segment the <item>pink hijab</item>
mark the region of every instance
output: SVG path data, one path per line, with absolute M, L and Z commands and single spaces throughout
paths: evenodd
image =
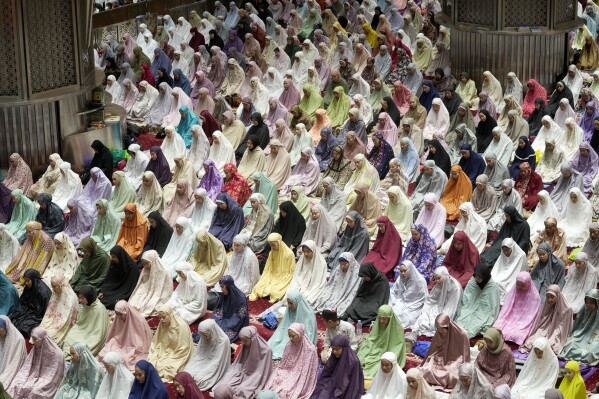
M 437 195 L 433 193 L 428 193 L 424 195 L 424 202 L 429 203 L 434 205 L 433 209 L 429 211 L 429 210 L 423 207 L 414 225 L 422 224 L 428 230 L 430 235 L 435 241 L 437 247 L 440 247 L 444 241 L 444 232 L 446 216 L 446 209 L 439 203 Z
M 286 346 L 279 367 L 272 375 L 265 389 L 273 391 L 285 398 L 304 399 L 310 398 L 317 381 L 318 361 L 316 348 L 312 343 L 305 335 L 305 330 L 304 325 L 297 323 L 292 323 L 288 328 L 300 336 L 299 343 L 289 341 Z
M 573 312 L 562 293 L 558 285 L 553 284 L 548 287 L 546 291 L 547 294 L 553 294 L 557 299 L 556 304 L 551 304 L 546 300 L 540 313 L 537 318 L 529 336 L 521 348 L 527 351 L 531 350 L 534 342 L 537 338 L 542 337 L 547 339 L 554 353 L 559 354 L 563 348 L 564 344 L 573 324 Z
M 124 322 L 119 314 L 116 315 L 106 338 L 106 343 L 99 355 L 100 362 L 107 352 L 117 352 L 121 354 L 123 358 L 123 363 L 128 370 L 133 371 L 137 361 L 147 358 L 152 340 L 152 333 L 146 320 L 136 309 L 131 306 L 125 300 L 119 300 L 115 306 L 115 311 L 126 316 Z
M 382 112 L 378 115 L 379 120 L 384 119 L 382 126 L 380 122 L 377 123 L 376 132 L 380 132 L 383 136 L 384 140 L 388 142 L 392 148 L 397 144 L 398 138 L 398 129 L 396 124 L 386 112 Z
M 18 398 L 32 397 L 39 398 L 53 398 L 61 383 L 65 374 L 66 366 L 63 352 L 51 339 L 44 328 L 40 327 L 36 327 L 32 332 L 30 336 L 42 342 L 40 346 L 34 346 L 28 355 L 23 366 L 6 389 L 11 397 Z
M 162 214 L 163 218 L 170 226 L 174 228 L 177 217 L 190 217 L 195 205 L 194 190 L 187 178 L 180 178 L 177 182 L 177 186 L 175 195 L 171 203 L 166 208 Z M 182 194 L 179 194 L 178 190 L 182 190 Z
M 535 321 L 541 302 L 539 294 L 533 283 L 529 272 L 521 272 L 517 275 L 516 282 L 526 285 L 526 290 L 519 290 L 515 284 L 506 295 L 502 308 L 496 321 L 494 326 L 502 331 L 505 340 L 521 345 L 528 335 Z
M 33 185 L 32 174 L 31 170 L 22 157 L 17 153 L 13 153 L 9 158 L 11 163 L 3 184 L 11 190 L 20 189 L 25 193 L 27 193 L 30 187 Z
M 410 99 L 413 94 L 411 90 L 402 84 L 402 82 L 398 80 L 393 85 L 394 90 L 393 97 L 394 102 L 399 110 L 402 118 L 408 110 L 410 105 L 409 103 Z
M 294 84 L 292 79 L 288 78 L 284 80 L 284 84 L 287 88 L 283 90 L 281 94 L 278 99 L 280 103 L 284 105 L 286 109 L 290 109 L 294 105 L 299 104 L 301 98 L 301 94 L 297 88 Z

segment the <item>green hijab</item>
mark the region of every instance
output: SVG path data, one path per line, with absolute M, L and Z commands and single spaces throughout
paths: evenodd
M 359 348 L 358 355 L 363 368 L 365 378 L 372 379 L 380 368 L 380 358 L 386 352 L 393 352 L 397 357 L 398 363 L 402 368 L 405 366 L 406 354 L 404 334 L 404 329 L 401 323 L 389 305 L 382 305 L 379 309 L 378 314 L 373 327 L 367 338 Z M 381 323 L 380 318 L 386 318 L 389 320 L 386 326 Z
M 350 109 L 351 105 L 350 99 L 342 86 L 338 86 L 333 89 L 333 93 L 338 93 L 339 97 L 338 99 L 334 97 L 327 109 L 327 113 L 331 121 L 331 125 L 333 128 L 342 125 L 348 118 L 348 113 Z
M 81 242 L 79 248 L 84 251 L 90 254 L 82 259 L 73 276 L 69 281 L 69 283 L 75 292 L 79 292 L 80 288 L 87 285 L 93 286 L 96 290 L 100 290 L 106 276 L 110 263 L 110 259 L 108 253 L 97 246 L 96 242 L 91 237 L 86 237 Z
M 110 202 L 114 211 L 119 218 L 124 218 L 124 208 L 127 203 L 135 203 L 137 199 L 136 191 L 135 190 L 126 177 L 124 172 L 118 171 L 113 174 L 113 178 L 116 174 L 120 182 L 118 186 L 115 186 Z
M 382 89 L 378 90 L 374 89 L 371 92 L 370 98 L 368 100 L 371 106 L 373 115 L 375 115 L 379 113 L 382 107 L 381 102 L 385 97 L 393 97 L 388 86 L 382 80 L 378 78 L 374 81 L 380 83 Z
M 0 384 L 0 399 L 12 399 L 10 395 L 7 393 L 1 381 Z
M 278 192 L 275 184 L 262 172 L 254 172 L 250 177 L 256 182 L 253 188 L 252 193 L 258 193 L 262 194 L 265 198 L 265 202 L 270 208 L 274 215 L 278 215 Z M 243 209 L 246 216 L 250 214 L 252 209 L 250 200 L 248 200 L 244 206 Z
M 305 193 L 305 190 L 303 186 L 294 186 L 291 191 L 297 193 L 298 197 L 297 200 L 293 200 L 292 196 L 291 201 L 298 210 L 302 215 L 306 221 L 307 221 L 310 216 L 311 210 L 311 205 L 308 198 Z
M 323 99 L 320 95 L 320 93 L 317 93 L 312 85 L 304 84 L 303 89 L 304 95 L 299 104 L 299 108 L 308 114 L 313 121 L 314 119 L 316 110 L 323 107 L 324 104 Z
M 101 199 L 96 202 L 96 205 L 102 208 L 105 212 L 103 216 L 98 212 L 91 237 L 102 250 L 109 252 L 116 244 L 122 223 L 109 202 L 105 199 Z
M 37 212 L 36 208 L 33 202 L 23 194 L 22 189 L 16 189 L 11 192 L 11 196 L 17 199 L 18 204 L 14 207 L 10 221 L 6 226 L 9 231 L 18 239 L 25 234 L 25 228 L 27 223 L 31 221 L 35 221 Z

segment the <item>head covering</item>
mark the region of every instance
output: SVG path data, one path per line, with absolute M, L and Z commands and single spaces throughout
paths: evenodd
M 417 399 L 436 399 L 436 394 L 434 390 L 428 383 L 424 378 L 422 371 L 418 368 L 412 368 L 407 371 L 406 376 L 408 378 L 414 379 L 417 383 L 417 387 L 418 388 L 414 389 L 408 384 L 407 392 L 410 398 Z
M 158 311 L 158 307 L 166 302 L 173 292 L 172 276 L 162 263 L 158 254 L 155 250 L 150 250 L 143 253 L 142 258 L 142 262 L 149 262 L 149 268 L 144 268 L 141 273 L 137 284 L 128 302 L 133 307 L 144 317 L 148 317 L 156 315 Z
M 318 364 L 315 360 L 316 352 L 316 348 L 305 333 L 304 325 L 296 322 L 290 324 L 287 330 L 292 331 L 299 336 L 299 342 L 290 341 L 286 344 L 279 368 L 275 370 L 265 388 L 275 391 L 284 396 L 302 398 L 307 397 L 313 392 L 316 385 L 316 374 L 318 370 Z
M 245 295 L 235 284 L 235 282 L 230 275 L 224 275 L 219 281 L 219 285 L 227 288 L 228 294 L 219 296 L 213 311 L 213 318 L 218 326 L 225 332 L 231 342 L 235 341 L 238 337 L 241 329 L 249 324 L 249 315 L 247 301 Z
M 457 383 L 456 373 L 447 367 L 453 363 L 460 360 L 464 363 L 469 363 L 470 357 L 468 335 L 462 328 L 451 320 L 450 316 L 444 313 L 441 313 L 436 316 L 434 321 L 436 332 L 433 338 L 423 364 L 421 368 L 427 381 L 436 385 L 440 385 L 450 387 Z M 444 328 L 448 331 L 444 336 L 439 333 L 439 328 Z
M 147 172 L 153 172 L 161 186 L 168 184 L 171 180 L 172 175 L 171 173 L 169 164 L 163 153 L 162 148 L 157 146 L 155 146 L 150 148 L 150 153 L 156 155 L 156 160 L 150 159 L 150 160 L 145 170 Z
M 547 338 L 550 342 L 550 348 L 556 353 L 560 353 L 567 337 L 572 326 L 572 310 L 563 295 L 559 286 L 554 284 L 547 287 L 547 293 L 557 297 L 557 301 L 553 304 L 546 300 L 537 318 L 529 336 L 522 347 L 524 349 L 530 351 L 534 344 L 536 338 L 541 337 Z
M 336 392 L 342 391 L 349 397 L 359 397 L 363 390 L 364 374 L 358 357 L 350 345 L 349 339 L 344 335 L 337 335 L 331 341 L 331 346 L 343 349 L 340 358 L 332 354 L 327 361 L 321 374 L 313 394 L 323 397 L 329 397 Z M 386 356 L 394 363 L 391 381 L 381 381 L 376 385 L 381 389 L 387 388 L 387 392 L 399 393 L 401 391 L 395 390 L 397 377 L 403 374 L 394 354 L 384 353 L 383 358 Z
M 134 381 L 129 395 L 129 399 L 139 399 L 153 397 L 151 398 L 164 399 L 168 399 L 169 395 L 166 387 L 156 369 L 149 361 L 144 360 L 140 360 L 136 363 L 135 367 L 143 372 L 145 377 L 145 381 L 142 385 L 136 378 Z
M 327 259 L 328 264 L 336 263 L 341 253 L 346 252 L 352 252 L 358 262 L 362 262 L 369 250 L 369 234 L 362 216 L 356 211 L 348 211 L 345 219 L 349 218 L 355 223 L 353 228 L 347 225 L 335 248 L 330 253 Z
M 464 363 L 459 366 L 459 376 L 471 377 L 471 381 L 469 386 L 466 386 L 459 380 L 456 386 L 448 397 L 451 399 L 474 399 L 483 398 L 492 399 L 494 396 L 494 389 L 480 369 L 469 363 Z
M 244 222 L 244 216 L 243 211 L 238 202 L 233 199 L 230 195 L 222 191 L 216 198 L 217 205 L 220 203 L 226 205 L 225 210 L 219 206 L 216 211 L 209 233 L 222 242 L 226 248 L 230 248 L 233 241 L 233 237 L 237 235 L 242 229 Z
M 85 344 L 80 343 L 76 343 L 72 346 L 79 358 L 77 362 L 72 362 L 66 374 L 61 386 L 56 395 L 59 398 L 76 397 L 89 395 L 91 398 L 97 393 L 104 375 L 101 366 L 90 351 Z
M 190 258 L 190 262 L 193 268 L 202 278 L 205 282 L 207 286 L 212 286 L 217 283 L 226 270 L 227 266 L 227 261 L 225 249 L 222 243 L 214 236 L 206 231 L 198 231 L 195 236 L 195 249 Z
M 264 387 L 270 376 L 272 368 L 272 352 L 268 344 L 258 333 L 255 326 L 249 326 L 241 329 L 240 333 L 240 337 L 250 341 L 249 346 L 241 345 L 241 351 L 229 368 L 227 372 L 213 390 L 216 399 L 220 399 L 227 396 L 220 396 L 230 390 L 231 395 L 234 393 L 240 395 L 246 393 L 250 395 Z M 243 380 L 243 384 L 239 383 Z
M 517 397 L 520 395 L 534 395 L 540 397 L 548 390 L 554 387 L 559 373 L 559 364 L 556 356 L 551 349 L 548 339 L 543 337 L 537 337 L 532 344 L 532 348 L 542 351 L 542 356 L 540 359 L 532 350 L 512 389 L 512 396 Z
M 223 376 L 227 370 L 230 364 L 230 353 L 229 338 L 225 333 L 213 319 L 208 319 L 201 322 L 198 326 L 198 331 L 209 336 L 209 339 L 203 336 L 196 348 L 189 362 L 185 367 L 185 371 L 191 375 L 195 381 L 193 385 L 204 391 L 209 389 L 215 385 Z
M 405 344 L 403 327 L 400 321 L 395 314 L 391 306 L 385 304 L 379 308 L 376 320 L 368 337 L 361 345 L 358 354 L 364 373 L 365 378 L 373 378 L 380 368 L 380 357 L 386 352 L 392 352 L 396 357 L 399 367 L 405 366 Z M 381 318 L 386 318 L 386 323 L 381 322 Z
M 41 327 L 37 327 L 31 332 L 31 336 L 39 343 L 33 346 L 25 361 L 20 369 L 13 379 L 9 381 L 6 391 L 12 397 L 28 397 L 39 391 L 49 397 L 53 397 L 58 389 L 63 379 L 66 369 L 66 365 L 63 352 L 57 345 L 48 335 L 45 329 Z

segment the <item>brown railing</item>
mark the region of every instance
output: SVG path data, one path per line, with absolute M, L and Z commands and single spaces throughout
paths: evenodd
M 94 14 L 92 20 L 92 25 L 94 29 L 105 27 L 135 19 L 136 17 L 145 15 L 149 13 L 159 15 L 170 14 L 171 10 L 192 5 L 206 7 L 207 4 L 213 9 L 214 0 L 203 1 L 189 0 L 151 0 L 141 2 Z

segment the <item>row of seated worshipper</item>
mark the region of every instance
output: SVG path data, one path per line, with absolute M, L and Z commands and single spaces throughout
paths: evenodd
M 176 381 L 179 396 L 197 396 L 193 388 L 213 392 L 215 397 L 331 398 L 333 390 L 358 399 L 368 384 L 371 396 L 385 398 L 387 377 L 400 375 L 408 345 L 420 335 L 434 338 L 427 361 L 408 379 L 407 398 L 431 397 L 431 389 L 455 390 L 454 397 L 492 397 L 472 368 L 460 371 L 457 359 L 442 361 L 449 348 L 458 348 L 462 362 L 469 360 L 467 338 L 488 334 L 487 347 L 500 348 L 493 326 L 529 355 L 530 373 L 539 368 L 534 359 L 552 360 L 554 355 L 586 365 L 596 365 L 592 344 L 597 296 L 591 290 L 599 258 L 599 228 L 591 222 L 599 189 L 587 200 L 596 172 L 595 97 L 577 86 L 581 79 L 575 66 L 548 101 L 545 89 L 532 79 L 525 90 L 512 73 L 505 88 L 487 71 L 480 90 L 464 72 L 458 84 L 449 73 L 450 30 L 430 24 L 434 4 L 410 4 L 402 13 L 392 1 L 375 14 L 373 2 L 333 2 L 327 9 L 310 0 L 292 10 L 288 0 L 239 9 L 218 4 L 205 18 L 216 27 L 219 16 L 231 32 L 210 33 L 210 52 L 168 40 L 160 52 L 147 46 L 145 31 L 137 46 L 127 36 L 114 61 L 123 73 L 108 83 L 107 91 L 122 89 L 112 97 L 128 111 L 128 123 L 163 127 L 166 136 L 160 145 L 127 147 L 130 156 L 123 171 L 114 173 L 111 152 L 98 141 L 86 181 L 55 153 L 46 172 L 32 187 L 25 162 L 12 156 L 5 186 L 0 184 L 2 233 L 0 291 L 8 300 L 0 310 L 9 320 L 14 357 L 26 359 L 23 337 L 55 342 L 55 356 L 77 364 L 84 345 L 107 370 L 119 364 L 110 351 L 118 353 L 130 384 L 116 384 L 124 397 L 164 397 L 164 382 Z M 248 297 L 251 302 L 266 297 L 285 315 L 268 343 L 248 323 Z M 40 396 L 53 397 L 61 381 L 15 384 L 0 362 L 0 380 L 14 397 L 30 397 L 25 387 L 49 389 Z M 318 375 L 316 311 L 326 315 L 325 371 Z M 189 325 L 206 316 L 209 290 L 219 297 L 211 318 L 201 321 L 200 344 L 194 349 Z M 556 380 L 530 375 L 522 396 L 544 395 Z M 42 375 L 35 366 L 19 375 L 19 381 L 48 381 L 64 363 L 53 360 L 51 373 Z M 358 347 L 349 318 L 374 327 Z M 459 330 L 464 345 L 441 345 L 450 325 Z M 230 366 L 229 340 L 243 344 L 237 367 Z M 573 258 L 576 266 L 565 272 L 566 247 L 583 247 Z M 155 335 L 148 330 L 147 317 L 161 318 Z M 447 220 L 459 222 L 449 240 L 444 235 Z M 235 113 L 225 99 L 227 95 L 242 97 Z M 275 54 L 271 62 L 261 63 L 258 48 Z M 170 38 L 176 40 L 177 27 L 165 17 Z M 148 73 L 142 49 L 155 56 Z M 488 381 L 493 381 L 492 361 L 485 361 Z M 267 22 L 279 51 L 265 37 Z M 577 394 L 581 380 L 572 372 L 572 388 Z M 281 359 L 281 366 L 272 373 L 272 360 Z M 276 26 L 280 18 L 290 22 L 285 29 Z

